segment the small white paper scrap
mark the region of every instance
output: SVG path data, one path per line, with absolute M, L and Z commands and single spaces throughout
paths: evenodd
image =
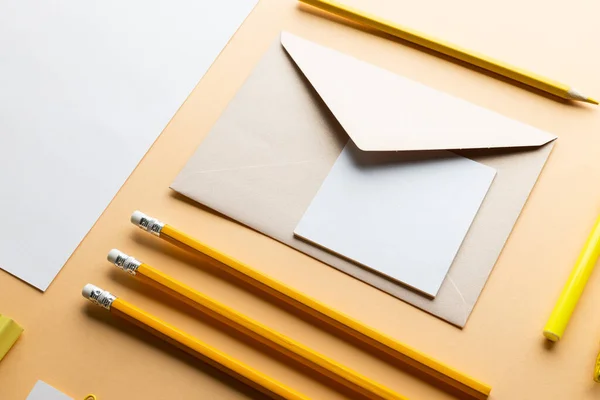
M 73 400 L 72 398 L 64 394 L 58 390 L 44 382 L 39 380 L 34 387 L 28 396 L 26 400 Z

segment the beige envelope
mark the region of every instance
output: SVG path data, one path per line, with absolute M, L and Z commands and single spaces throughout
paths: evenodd
M 171 186 L 174 190 L 331 266 L 460 327 L 464 326 L 552 148 L 555 136 L 440 92 L 351 57 L 284 32 L 263 58 Z M 496 169 L 497 175 L 435 299 L 426 298 L 384 277 L 294 237 L 293 231 L 349 138 L 363 151 L 420 151 L 447 149 Z

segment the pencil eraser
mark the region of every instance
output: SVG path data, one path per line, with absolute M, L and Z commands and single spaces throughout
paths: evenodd
M 91 299 L 90 298 L 93 292 L 98 291 L 103 291 L 100 288 L 92 284 L 87 284 L 83 287 L 82 292 L 82 296 L 87 299 Z
M 8 351 L 9 351 L 20 336 L 24 329 L 13 320 L 0 314 L 0 361 L 2 360 Z
M 107 256 L 107 260 L 113 264 L 115 264 L 120 255 L 124 254 L 123 253 L 117 249 L 111 249 Z
M 148 218 L 145 214 L 138 210 L 135 210 L 131 216 L 130 220 L 134 225 L 139 226 L 143 218 L 149 219 Z

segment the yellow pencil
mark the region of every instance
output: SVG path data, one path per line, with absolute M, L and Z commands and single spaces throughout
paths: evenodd
M 544 336 L 551 341 L 556 342 L 561 339 L 567 326 L 571 316 L 579 300 L 596 263 L 600 255 L 600 218 L 599 216 L 584 247 L 579 256 L 566 284 L 565 285 L 546 325 L 543 332 Z
M 472 399 L 487 399 L 492 388 L 422 353 L 387 336 L 336 310 L 276 280 L 221 252 L 194 239 L 173 227 L 137 211 L 130 217 L 133 224 L 148 232 L 184 249 L 198 251 L 216 260 L 220 263 L 217 267 L 231 275 L 308 315 L 362 343 L 376 349 L 394 359 L 400 364 L 411 368 L 447 390 L 458 391 Z
M 384 386 L 367 378 L 337 362 L 318 353 L 298 342 L 277 332 L 258 322 L 230 308 L 176 280 L 158 270 L 131 257 L 116 249 L 109 251 L 108 260 L 112 263 L 145 283 L 182 302 L 208 315 L 280 353 L 295 360 L 304 366 L 325 376 L 352 391 L 361 398 L 372 400 L 401 400 L 405 398 Z
M 82 295 L 94 303 L 109 310 L 112 314 L 128 321 L 197 358 L 207 363 L 276 400 L 309 400 L 308 398 L 283 384 L 206 344 L 184 332 L 159 319 L 106 291 L 88 283 L 82 290 Z
M 565 99 L 581 101 L 599 105 L 597 100 L 586 96 L 570 86 L 563 84 L 492 58 L 424 34 L 414 30 L 394 23 L 364 12 L 330 0 L 299 0 L 299 1 L 365 26 L 435 51 L 516 81 L 540 90 Z

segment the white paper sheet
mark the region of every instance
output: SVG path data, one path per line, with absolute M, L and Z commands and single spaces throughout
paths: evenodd
M 0 222 L 0 267 L 41 290 L 45 290 L 165 126 L 255 5 L 258 0 L 183 0 L 161 1 L 122 0 L 84 1 L 0 0 Z
M 26 400 L 72 400 L 72 398 L 66 395 L 44 382 L 39 380 L 34 387 L 28 396 Z
M 294 232 L 298 236 L 403 283 L 430 296 L 436 295 L 495 176 L 495 169 L 446 151 L 428 152 L 362 152 L 351 140 L 343 150 Z

